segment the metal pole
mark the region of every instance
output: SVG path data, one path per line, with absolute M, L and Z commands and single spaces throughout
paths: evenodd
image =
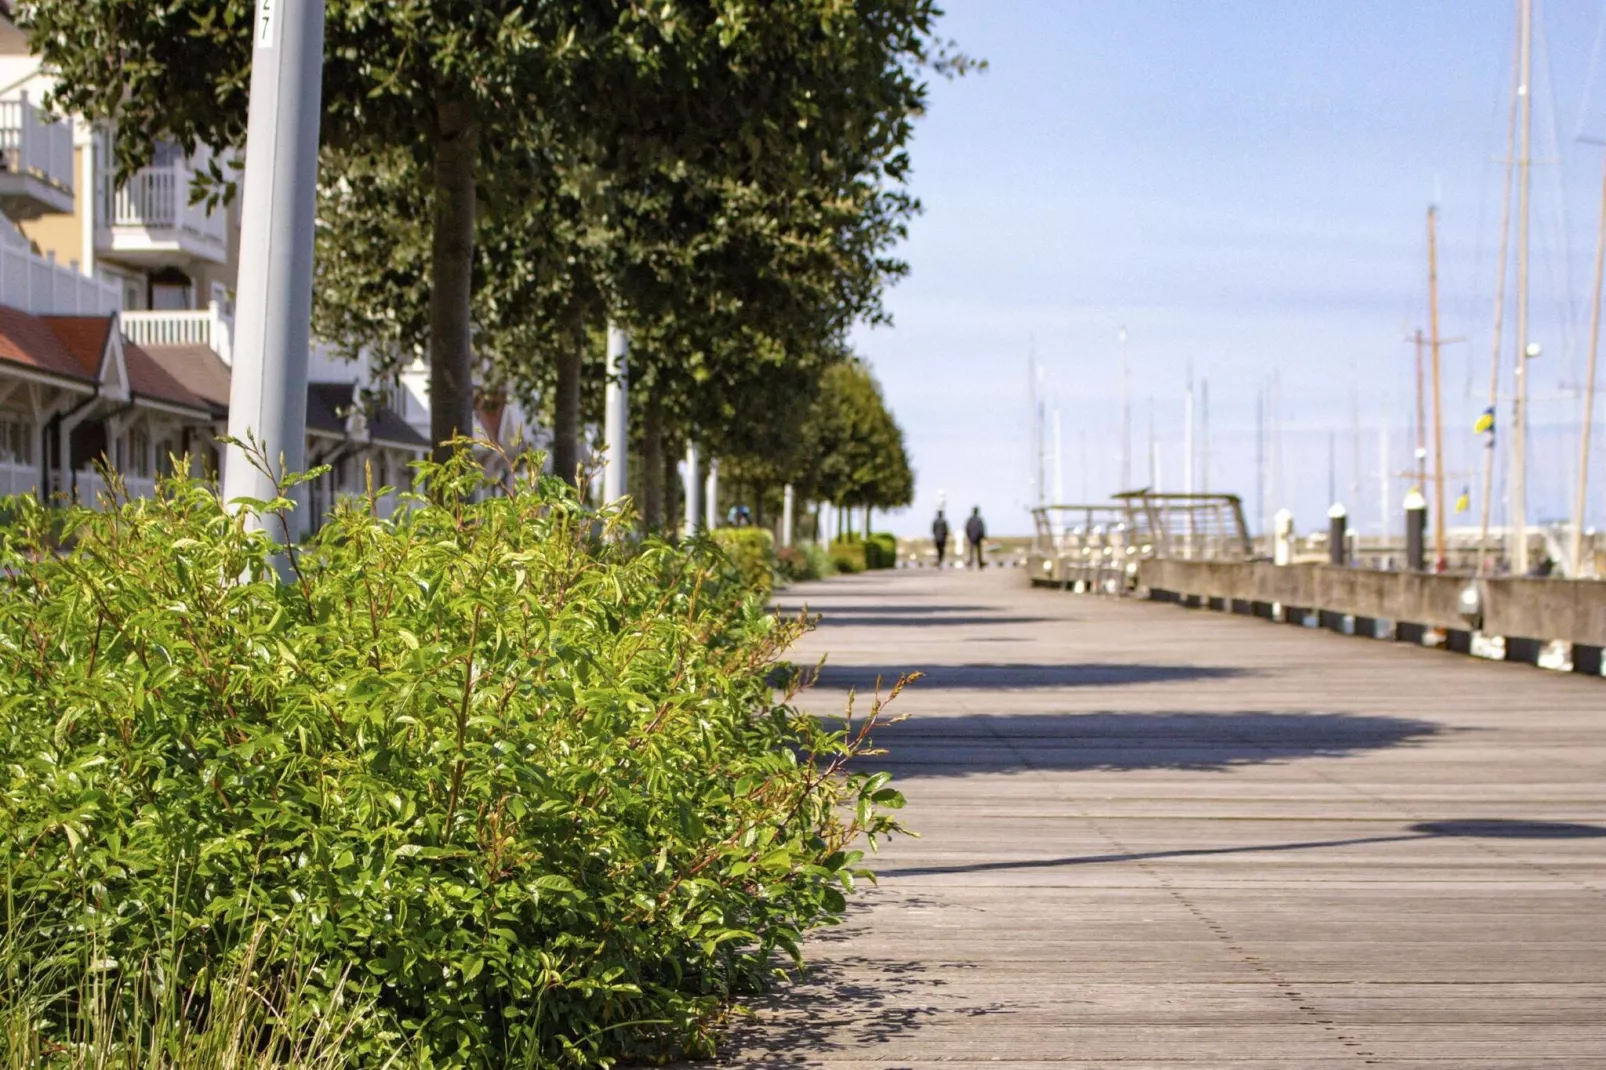
M 1130 373 L 1127 355 L 1127 332 L 1124 324 L 1119 330 L 1119 338 L 1123 399 L 1123 423 L 1121 457 L 1121 491 L 1131 490 L 1132 467 L 1131 444 L 1131 406 Z
M 1414 571 L 1425 571 L 1425 542 L 1427 515 L 1427 502 L 1418 488 L 1413 487 L 1408 493 L 1405 499 L 1406 527 L 1406 549 L 1407 569 Z
M 711 459 L 707 466 L 707 474 L 704 490 L 704 521 L 705 527 L 710 533 L 718 527 L 718 459 Z
M 700 493 L 702 489 L 698 447 L 695 441 L 688 441 L 685 459 L 685 470 L 683 479 L 685 503 L 684 518 L 684 533 L 688 538 L 696 534 L 701 510 Z
M 306 386 L 310 329 L 324 22 L 324 0 L 258 0 L 253 24 L 254 52 L 249 103 L 246 163 L 243 190 L 237 325 L 230 397 L 229 433 L 236 440 L 260 442 L 270 471 L 256 469 L 239 446 L 226 447 L 222 487 L 224 500 L 275 498 L 276 476 L 305 469 Z M 294 541 L 304 525 L 306 508 L 297 508 L 286 518 L 287 530 L 272 533 Z M 265 519 L 253 516 L 248 523 L 262 528 Z
M 1329 525 L 1329 564 L 1340 568 L 1348 563 L 1347 540 L 1347 511 L 1341 503 L 1335 502 L 1328 511 Z
M 1582 543 L 1586 512 L 1588 478 L 1593 422 L 1593 409 L 1601 319 L 1602 292 L 1606 269 L 1606 175 L 1603 174 L 1601 220 L 1598 234 L 1588 359 L 1584 391 L 1579 463 L 1569 551 L 1569 578 L 1579 578 L 1582 574 Z
M 627 494 L 628 430 L 628 334 L 611 322 L 607 329 L 607 342 L 604 429 L 605 451 L 602 494 L 604 503 L 613 503 Z
M 1389 471 L 1389 434 L 1387 412 L 1384 408 L 1380 413 L 1379 438 L 1380 521 L 1380 534 L 1385 547 L 1391 532 L 1390 518 L 1392 509 L 1391 482 Z
M 1415 369 L 1416 395 L 1416 445 L 1415 452 L 1418 488 L 1426 487 L 1426 424 L 1424 366 L 1423 354 L 1424 342 L 1423 332 L 1419 328 L 1414 334 L 1416 360 Z
M 1441 380 L 1441 341 L 1439 332 L 1436 259 L 1436 207 L 1429 207 L 1428 216 L 1430 314 L 1434 439 L 1434 515 L 1435 571 L 1444 571 L 1447 566 L 1445 539 L 1445 507 Z
M 783 548 L 791 547 L 794 523 L 795 493 L 793 485 L 789 483 L 784 486 L 781 535 L 780 544 Z
M 1511 100 L 1508 118 L 1508 132 L 1504 162 L 1504 178 L 1497 279 L 1490 368 L 1488 413 L 1491 424 L 1485 433 L 1483 487 L 1480 515 L 1477 573 L 1481 577 L 1487 570 L 1487 545 L 1493 501 L 1493 481 L 1495 462 L 1495 429 L 1493 422 L 1498 404 L 1498 384 L 1505 305 L 1505 288 L 1508 272 L 1511 193 L 1521 71 L 1521 15 L 1519 6 L 1519 30 L 1512 70 Z
M 1516 323 L 1517 347 L 1512 435 L 1513 463 L 1511 483 L 1512 517 L 1515 540 L 1511 557 L 1513 570 L 1521 576 L 1529 569 L 1526 498 L 1527 381 L 1526 368 L 1529 346 L 1528 297 L 1529 216 L 1531 141 L 1532 0 L 1521 0 L 1519 37 L 1521 50 L 1519 96 L 1521 117 L 1518 168 L 1518 217 Z

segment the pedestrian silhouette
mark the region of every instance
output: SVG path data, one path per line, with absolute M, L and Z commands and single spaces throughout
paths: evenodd
M 986 535 L 986 525 L 981 516 L 979 506 L 973 508 L 973 510 L 965 525 L 965 532 L 968 546 L 967 553 L 967 567 L 973 562 L 976 568 L 984 568 L 983 545 Z
M 936 556 L 936 566 L 940 569 L 943 565 L 950 534 L 949 526 L 943 511 L 939 509 L 933 522 L 931 530 Z

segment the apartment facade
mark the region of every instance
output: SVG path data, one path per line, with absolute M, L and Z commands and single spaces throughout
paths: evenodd
M 170 456 L 188 456 L 196 471 L 216 474 L 223 457 L 216 440 L 226 431 L 233 352 L 234 289 L 239 263 L 240 209 L 189 203 L 193 178 L 211 165 L 210 149 L 186 156 L 176 145 L 157 144 L 151 164 L 119 184 L 105 131 L 73 118 L 55 119 L 41 106 L 53 83 L 0 3 L 0 270 L 0 492 L 66 496 L 92 505 L 104 488 L 100 468 L 117 471 L 131 494 L 149 494 Z M 307 464 L 331 466 L 313 487 L 311 507 L 316 521 L 342 494 L 366 494 L 370 485 L 409 489 L 412 463 L 428 450 L 427 372 L 422 362 L 380 379 L 365 360 L 346 362 L 316 342 L 309 356 Z M 505 446 L 542 444 L 543 437 L 515 403 L 481 413 L 477 434 Z M 381 501 L 381 510 L 394 509 L 394 492 Z

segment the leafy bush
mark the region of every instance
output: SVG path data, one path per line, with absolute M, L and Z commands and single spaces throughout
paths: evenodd
M 809 578 L 816 579 L 827 578 L 835 573 L 835 567 L 828 549 L 824 546 L 816 542 L 807 542 L 802 545 L 801 549 L 808 562 L 808 568 Z
M 788 582 L 798 582 L 819 578 L 810 573 L 810 559 L 801 548 L 795 546 L 779 547 L 776 552 L 776 570 L 779 576 Z
M 855 536 L 836 539 L 830 544 L 829 553 L 834 570 L 843 573 L 852 574 L 865 571 L 868 566 L 866 544 Z
M 341 988 L 373 1009 L 343 1042 L 359 1066 L 383 1063 L 398 1032 L 422 1062 L 438 1067 L 586 1065 L 708 1051 L 725 1000 L 762 982 L 774 951 L 794 954 L 805 929 L 837 920 L 860 868 L 860 844 L 897 829 L 886 809 L 902 804 L 884 776 L 848 775 L 844 763 L 864 748 L 877 711 L 848 728 L 804 716 L 770 687 L 777 660 L 806 624 L 774 618 L 721 554 L 628 538 L 630 517 L 584 510 L 561 483 L 520 468 L 507 492 L 476 501 L 485 479 L 464 457 L 420 472 L 428 495 L 386 521 L 367 502 L 345 503 L 301 550 L 282 553 L 195 481 L 165 480 L 154 500 L 63 514 L 70 551 L 50 550 L 51 512 L 15 499 L 16 525 L 0 534 L 0 573 L 12 577 L 0 610 L 0 836 L 5 937 L 25 931 L 48 952 L 28 958 L 4 979 L 17 992 L 47 970 L 73 969 L 126 996 L 134 1020 L 142 999 L 205 1014 L 179 997 L 255 954 L 258 976 L 293 974 L 308 960 L 304 997 L 333 1006 Z M 51 1044 L 83 1032 L 81 1000 L 42 1007 L 41 1033 Z M 161 984 L 149 992 L 127 979 L 155 962 Z M 277 935 L 272 947 L 250 947 L 259 927 Z M 257 504 L 274 524 L 289 502 Z
M 738 570 L 743 581 L 750 590 L 767 595 L 772 589 L 777 564 L 773 539 L 769 531 L 761 528 L 717 528 L 713 533 L 714 540 L 729 557 Z
M 874 569 L 895 568 L 897 561 L 897 540 L 893 534 L 882 532 L 872 533 L 866 544 L 867 566 Z

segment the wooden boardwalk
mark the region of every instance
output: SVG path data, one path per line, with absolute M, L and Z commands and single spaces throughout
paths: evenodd
M 881 886 L 860 897 L 847 925 L 813 939 L 808 980 L 763 1004 L 734 1038 L 729 1064 L 852 1068 L 958 1066 L 1334 1068 L 1360 1066 L 1523 1070 L 1606 1067 L 1606 682 L 1197 611 L 1028 589 L 1018 570 L 978 574 L 909 572 L 842 579 L 783 592 L 780 602 L 823 610 L 826 620 L 798 656 L 831 655 L 828 670 L 806 703 L 819 712 L 840 706 L 844 690 L 919 667 L 929 675 L 899 702 L 911 718 L 880 736 L 909 803 L 908 823 L 922 835 L 883 851 Z

